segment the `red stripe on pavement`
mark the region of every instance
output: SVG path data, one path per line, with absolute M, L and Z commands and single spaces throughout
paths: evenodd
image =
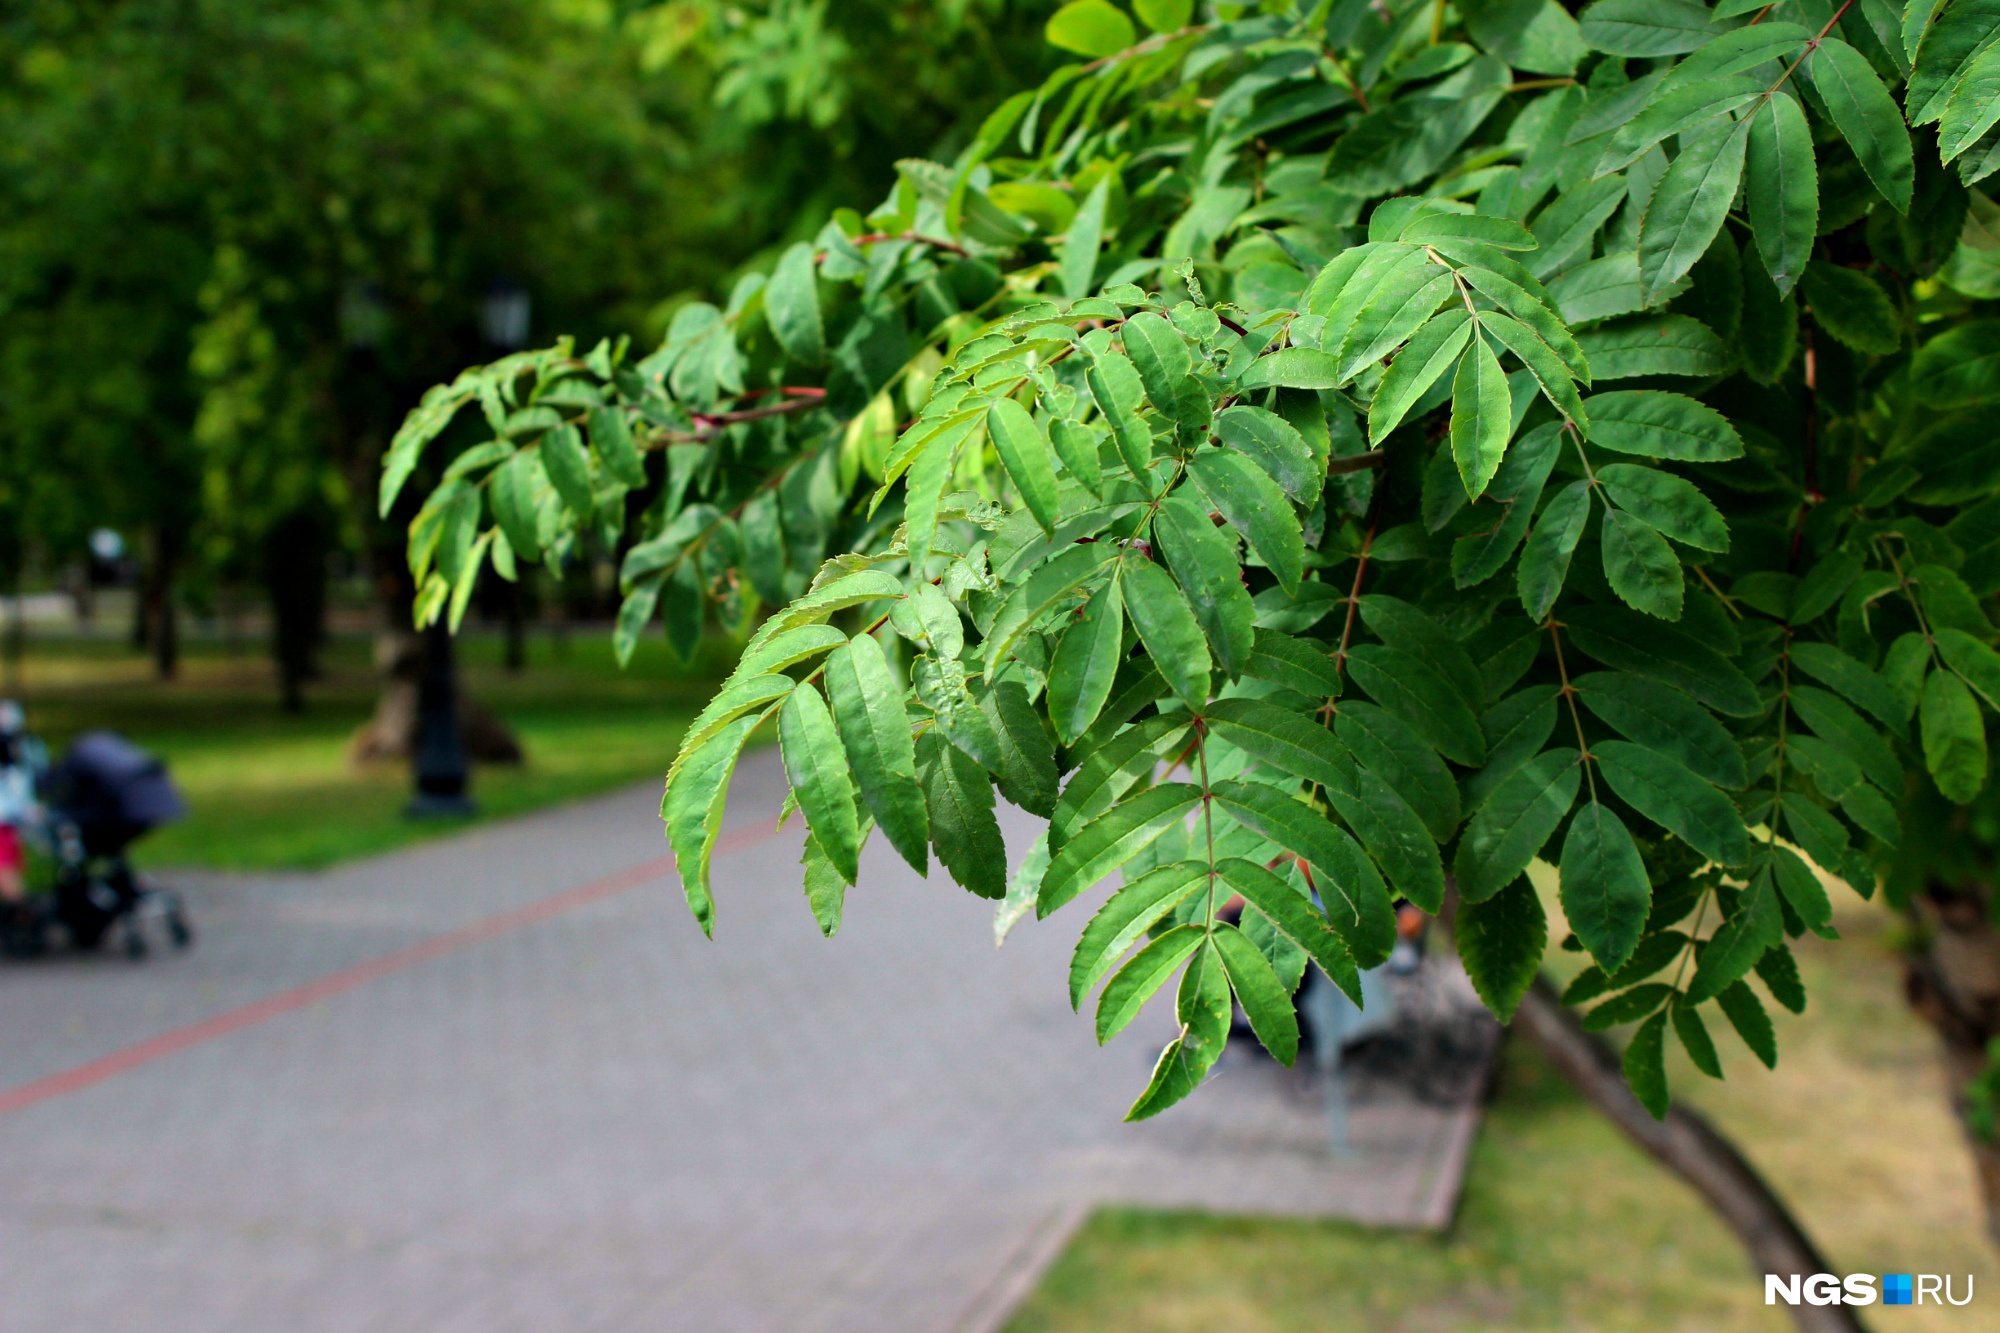
M 672 872 L 674 858 L 662 856 L 556 895 L 319 978 L 135 1044 L 73 1068 L 0 1093 L 0 1115 L 79 1091 L 116 1075 L 357 988 L 369 982 L 471 945 L 619 895 Z M 729 854 L 776 834 L 775 823 L 737 830 L 718 839 L 714 854 Z

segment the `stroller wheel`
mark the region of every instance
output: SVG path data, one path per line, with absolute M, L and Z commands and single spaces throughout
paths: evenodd
M 39 914 L 26 904 L 0 906 L 0 954 L 16 958 L 34 958 L 46 952 L 47 942 L 43 922 Z
M 194 936 L 191 928 L 183 916 L 176 911 L 168 920 L 168 931 L 171 942 L 176 948 L 185 949 L 192 944 Z
M 123 949 L 127 959 L 137 960 L 143 958 L 148 953 L 148 947 L 143 935 L 134 924 L 124 932 Z

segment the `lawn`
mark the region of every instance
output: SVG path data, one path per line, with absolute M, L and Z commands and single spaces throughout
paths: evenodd
M 190 648 L 177 681 L 155 682 L 147 662 L 120 644 L 61 640 L 31 645 L 16 687 L 30 713 L 30 725 L 57 749 L 77 732 L 105 726 L 122 732 L 165 758 L 191 805 L 191 818 L 146 837 L 133 850 L 139 864 L 253 870 L 311 868 L 450 832 L 477 820 L 498 818 L 664 774 L 682 732 L 728 665 L 719 653 L 689 669 L 677 665 L 662 642 L 648 640 L 625 672 L 616 668 L 607 633 L 577 630 L 560 639 L 533 636 L 525 671 L 503 671 L 497 638 L 469 633 L 461 643 L 464 685 L 513 727 L 528 752 L 524 766 L 481 766 L 474 774 L 475 819 L 411 821 L 401 814 L 411 792 L 406 765 L 353 766 L 347 759 L 348 739 L 373 709 L 376 685 L 368 640 L 359 637 L 333 642 L 303 716 L 279 711 L 271 667 L 255 645 L 198 644 Z
M 1512 1043 L 1476 1149 L 1456 1226 L 1445 1236 L 1402 1235 L 1357 1227 L 1109 1209 L 1091 1218 L 1008 1327 L 1008 1333 L 1333 1330 L 1384 1333 L 1531 1330 L 1736 1333 L 1792 1327 L 1782 1309 L 1769 1309 L 1739 1247 L 1694 1194 L 1628 1144 L 1522 1043 Z M 1813 998 L 1804 1017 L 1781 1017 L 1781 1066 L 1768 1073 L 1730 1035 L 1726 1083 L 1707 1082 L 1682 1060 L 1674 1084 L 1724 1126 L 1795 1207 L 1839 1271 L 1974 1273 L 1980 1300 L 1966 1309 L 1871 1310 L 1871 1326 L 1930 1331 L 1992 1327 L 1991 1301 L 2000 1298 L 2000 1267 L 1982 1232 L 1970 1160 L 1946 1105 L 1935 1041 L 1902 1003 L 1894 955 L 1895 918 L 1847 898 L 1841 946 L 1806 939 L 1799 953 Z

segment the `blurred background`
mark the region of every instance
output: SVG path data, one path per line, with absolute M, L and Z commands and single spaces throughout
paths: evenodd
M 193 801 L 193 818 L 143 846 L 146 862 L 248 868 L 312 867 L 431 832 L 403 821 L 416 668 L 402 512 L 376 517 L 380 451 L 425 390 L 471 365 L 563 335 L 657 343 L 679 305 L 727 291 L 737 274 L 818 228 L 836 205 L 879 200 L 903 156 L 949 157 L 987 109 L 1052 68 L 1043 0 L 844 0 L 840 3 L 584 0 L 27 2 L 0 24 L 0 442 L 0 680 L 54 746 L 92 726 L 121 729 L 167 758 Z M 621 549 L 599 545 L 557 579 L 486 580 L 464 645 L 466 733 L 474 761 L 499 761 L 479 783 L 481 811 L 498 816 L 660 772 L 679 729 L 729 662 L 727 644 L 684 664 L 650 641 L 629 673 L 614 670 L 608 645 Z
M 0 10 L 0 667 L 0 686 L 55 749 L 91 728 L 119 730 L 167 760 L 191 814 L 134 847 L 142 868 L 304 872 L 658 776 L 735 649 L 718 638 L 684 662 L 655 634 L 623 671 L 610 650 L 618 548 L 596 549 L 565 573 L 482 585 L 456 652 L 477 816 L 407 820 L 418 645 L 402 543 L 409 513 L 374 514 L 381 450 L 426 388 L 514 348 L 622 335 L 651 347 L 682 302 L 726 295 L 736 275 L 816 232 L 835 206 L 875 203 L 906 155 L 949 161 L 984 113 L 1055 66 L 1041 33 L 1052 0 L 17 0 Z M 1732 1239 L 1692 1195 L 1633 1149 L 1519 1044 L 1508 1051 L 1452 1231 L 1420 1238 L 1351 1226 L 1118 1210 L 1091 1219 L 1015 1319 L 1022 1329 L 1776 1329 Z M 1932 1038 L 1899 997 L 1900 921 L 1853 904 L 1841 948 L 1803 942 L 1814 1008 L 1780 1024 L 1787 1065 L 1768 1075 L 1739 1050 L 1728 1083 L 1693 1088 L 1853 1272 L 1903 1269 L 1997 1276 Z M 1976 1312 L 1898 1312 L 1908 1327 L 1978 1328 Z

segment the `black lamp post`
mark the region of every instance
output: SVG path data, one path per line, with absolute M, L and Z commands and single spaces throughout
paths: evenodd
M 470 769 L 458 716 L 452 635 L 442 616 L 426 631 L 418 688 L 417 726 L 413 757 L 415 793 L 405 813 L 412 818 L 471 815 L 476 809 L 469 795 Z
M 417 725 L 413 757 L 415 793 L 405 813 L 412 818 L 470 815 L 477 809 L 469 796 L 470 767 L 458 714 L 454 647 L 447 621 L 441 614 L 426 632 L 419 679 Z M 500 278 L 491 283 L 480 304 L 479 321 L 481 334 L 489 344 L 502 351 L 519 349 L 528 342 L 531 308 L 529 293 L 512 279 Z

